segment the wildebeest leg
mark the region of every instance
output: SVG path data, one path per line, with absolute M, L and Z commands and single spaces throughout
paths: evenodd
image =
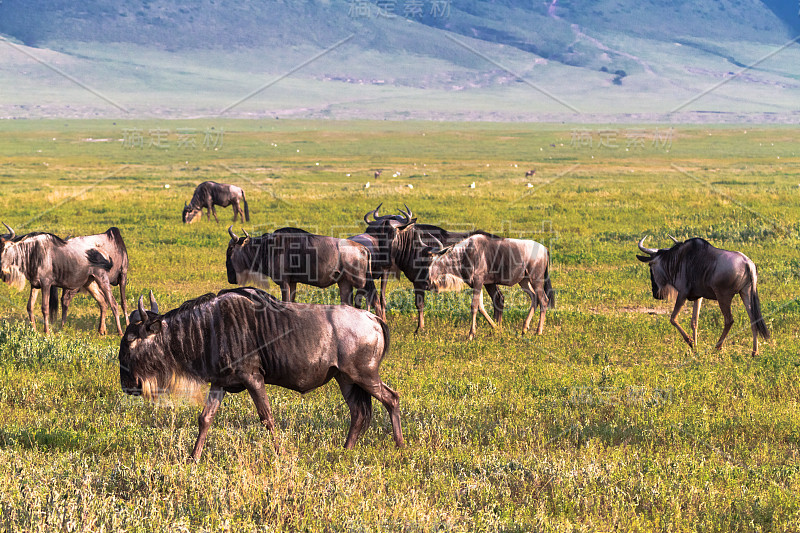
M 210 210 L 214 217 L 216 222 L 219 223 L 219 221 L 216 213 L 214 203 L 210 204 Z
M 121 272 L 120 274 L 119 283 L 120 301 L 126 326 L 128 325 L 129 315 L 126 297 L 127 273 Z
M 349 449 L 353 448 L 359 437 L 369 425 L 372 417 L 372 413 L 371 396 L 361 387 L 355 384 L 345 377 L 340 375 L 335 377 L 351 413 L 351 422 L 344 448 Z
M 225 392 L 221 387 L 212 385 L 209 391 L 204 408 L 198 418 L 199 428 L 199 433 L 191 455 L 191 459 L 197 462 L 200 458 L 211 424 L 224 396 Z
M 263 381 L 260 382 L 249 376 L 245 381 L 248 391 L 255 404 L 258 415 L 261 422 L 271 433 L 276 453 L 279 453 L 279 449 L 275 429 L 275 425 L 269 401 L 266 395 L 265 387 Z
M 546 311 L 549 305 L 549 300 L 545 291 L 543 283 L 539 282 L 534 288 L 535 294 L 536 294 L 540 311 L 539 320 L 537 327 L 537 335 L 542 335 L 546 316 Z
M 94 281 L 92 281 L 86 285 L 85 288 L 96 301 L 100 309 L 100 319 L 98 327 L 98 331 L 100 335 L 105 335 L 107 332 L 105 323 L 107 307 L 106 299 L 98 284 Z
M 721 350 L 724 342 L 734 322 L 731 311 L 732 295 L 723 294 L 719 296 L 718 301 L 724 320 L 724 327 L 720 338 L 715 347 L 717 350 Z
M 239 206 L 239 201 L 236 197 L 232 200 L 233 212 L 233 222 L 236 222 L 238 216 L 241 220 L 242 224 L 244 224 L 244 219 L 243 215 Z
M 119 335 L 122 336 L 123 332 L 120 321 L 119 310 L 107 277 L 106 277 L 104 273 L 102 279 L 95 279 L 101 291 L 107 305 L 110 307 L 115 320 L 116 327 Z
M 44 320 L 44 330 L 45 334 L 49 334 L 50 330 L 49 323 L 49 311 L 50 289 L 50 285 L 42 283 L 41 292 L 42 290 L 42 309 Z
M 483 304 L 482 292 L 483 288 L 481 284 L 476 284 L 473 290 L 473 295 L 471 307 L 471 326 L 468 337 L 469 341 L 473 339 L 476 332 L 477 324 L 477 313 L 480 312 L 482 316 L 486 319 L 493 328 L 497 328 L 497 324 L 493 320 L 486 311 Z
M 401 426 L 399 404 L 399 394 L 382 382 L 380 384 L 381 388 L 379 393 L 375 396 L 385 407 L 389 414 L 392 426 L 393 437 L 397 447 L 404 447 L 404 441 Z
M 423 330 L 424 328 L 424 311 L 425 297 L 424 290 L 415 286 L 414 289 L 415 304 L 418 312 L 418 325 L 415 334 Z
M 702 298 L 699 298 L 693 302 L 693 311 L 691 324 L 693 332 L 693 342 L 695 347 L 697 346 L 698 338 L 698 326 L 700 309 L 702 304 Z
M 382 310 L 382 315 L 381 317 L 384 321 L 386 318 L 386 292 L 388 283 L 389 271 L 384 269 L 381 273 L 381 286 L 379 300 L 380 309 Z
M 528 329 L 537 304 L 537 298 L 535 293 L 531 286 L 529 279 L 524 279 L 519 284 L 523 291 L 528 294 L 531 299 L 531 304 L 527 315 L 523 323 L 522 332 L 523 336 L 527 331 Z
M 739 293 L 741 297 L 750 321 L 751 329 L 753 336 L 753 341 L 752 356 L 758 355 L 758 326 L 757 326 L 759 318 L 754 315 L 752 298 L 750 293 L 751 289 L 750 286 Z
M 280 284 L 281 289 L 282 301 L 287 302 L 294 302 L 296 297 L 296 283 L 292 282 L 287 282 L 285 281 Z
M 345 305 L 354 306 L 353 293 L 354 288 L 350 283 L 346 282 L 340 282 L 339 284 L 340 298 L 341 304 Z
M 35 332 L 36 329 L 36 325 L 34 313 L 34 309 L 40 290 L 33 287 L 31 289 L 27 309 L 30 321 Z
M 487 284 L 485 286 L 492 300 L 494 311 L 493 316 L 498 326 L 501 324 L 504 307 L 504 296 L 496 284 Z
M 694 347 L 692 341 L 677 321 L 677 317 L 685 303 L 686 298 L 683 294 L 678 294 L 676 300 L 670 319 L 670 323 L 677 328 L 680 333 L 687 344 L 694 350 Z
M 62 328 L 65 326 L 66 320 L 68 314 L 68 310 L 72 300 L 77 292 L 77 291 L 70 290 L 64 289 L 62 294 L 61 301 L 62 310 L 61 327 Z

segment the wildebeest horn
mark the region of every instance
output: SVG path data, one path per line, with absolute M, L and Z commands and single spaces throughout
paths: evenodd
M 647 248 L 643 246 L 645 239 L 649 236 L 645 236 L 639 241 L 638 246 L 641 251 L 650 255 L 655 255 L 658 251 L 657 249 Z
M 146 320 L 147 316 L 146 310 L 145 310 L 144 306 L 143 295 L 140 295 L 140 297 L 138 301 L 138 306 L 139 317 L 140 321 L 144 322 Z
M 242 227 L 242 230 L 244 234 L 247 239 L 250 239 L 251 237 L 246 230 Z
M 671 235 L 668 235 L 669 238 L 676 244 L 680 244 L 681 242 Z
M 149 293 L 149 297 L 151 308 L 151 312 L 152 312 L 158 315 L 159 311 L 158 305 L 155 299 L 154 294 L 152 290 L 151 289 Z
M 413 218 L 413 215 L 410 209 L 407 205 L 408 204 L 404 204 L 405 210 L 405 212 L 404 213 L 401 209 L 401 213 L 402 213 L 406 215 L 410 218 Z
M 378 219 L 376 217 L 381 206 L 382 206 L 382 202 L 377 208 L 373 210 L 368 212 L 364 215 L 364 219 L 365 223 L 369 225 L 371 223 L 370 222 L 368 218 L 371 214 L 374 222 Z
M 231 239 L 235 241 L 239 239 L 238 238 L 232 231 L 232 224 L 228 229 L 229 234 L 231 237 Z
M 10 235 L 9 239 L 14 239 L 16 235 L 14 230 L 4 222 L 3 221 L 3 225 L 7 228 L 10 233 Z

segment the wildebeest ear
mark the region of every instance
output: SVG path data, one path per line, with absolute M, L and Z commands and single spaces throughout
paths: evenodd
M 451 245 L 444 248 L 434 249 L 432 249 L 432 255 L 440 256 L 445 254 L 452 250 L 453 246 L 454 245 Z
M 649 256 L 636 255 L 637 259 L 643 262 L 648 263 L 652 261 L 653 257 Z
M 151 323 L 147 325 L 146 329 L 148 334 L 155 334 L 161 332 L 165 323 L 165 320 L 156 320 Z

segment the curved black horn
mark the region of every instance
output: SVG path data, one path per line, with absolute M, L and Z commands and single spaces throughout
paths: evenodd
M 681 242 L 671 235 L 668 235 L 669 238 L 676 244 L 680 244 Z
M 242 227 L 242 230 L 246 238 L 249 239 L 251 238 L 250 234 Z
M 231 237 L 231 239 L 235 241 L 239 239 L 238 238 L 232 231 L 232 224 L 228 229 L 229 234 Z
M 410 209 L 407 205 L 408 204 L 404 204 L 405 210 L 405 214 L 407 214 L 409 218 L 413 218 L 413 215 Z
M 138 301 L 138 306 L 137 306 L 139 314 L 140 321 L 145 321 L 147 317 L 148 316 L 144 306 L 143 295 L 140 295 L 140 297 Z
M 373 210 L 368 212 L 364 215 L 364 219 L 365 223 L 369 225 L 371 223 L 370 222 L 368 218 L 371 214 L 374 222 L 377 220 L 376 217 L 381 206 L 382 206 L 382 202 L 377 208 Z
M 14 239 L 16 235 L 14 230 L 4 222 L 3 221 L 3 225 L 7 228 L 10 233 L 10 235 L 9 240 Z
M 152 312 L 156 314 L 159 314 L 159 308 L 154 296 L 154 294 L 152 290 L 149 291 L 149 296 L 151 311 Z
M 643 246 L 645 239 L 649 236 L 645 236 L 639 241 L 638 246 L 641 251 L 650 255 L 655 255 L 658 251 L 657 249 L 647 248 Z

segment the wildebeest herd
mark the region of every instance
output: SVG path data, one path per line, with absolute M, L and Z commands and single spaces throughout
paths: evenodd
M 505 301 L 499 286 L 519 285 L 530 298 L 530 306 L 521 329 L 526 333 L 538 305 L 540 311 L 536 334 L 543 333 L 546 310 L 556 303 L 550 276 L 550 252 L 536 241 L 500 237 L 481 230 L 461 233 L 419 222 L 407 206 L 396 215 L 379 215 L 380 205 L 365 215 L 366 232 L 344 239 L 315 234 L 291 226 L 257 236 L 237 236 L 230 226 L 225 263 L 229 284 L 267 286 L 269 278 L 280 287 L 282 302 L 258 288 L 244 287 L 206 294 L 162 315 L 151 291 L 149 310 L 140 295 L 137 307 L 129 316 L 125 294 L 129 258 L 120 230 L 114 226 L 101 234 L 63 239 L 53 234 L 37 232 L 19 235 L 6 224 L 7 234 L 0 235 L 0 280 L 22 291 L 26 282 L 32 286 L 27 308 L 31 325 L 36 328 L 34 307 L 40 292 L 45 333 L 57 316 L 59 287 L 62 291 L 62 328 L 71 299 L 80 291 L 88 292 L 100 305 L 99 333 L 105 333 L 105 313 L 110 306 L 121 340 L 119 356 L 121 386 L 125 393 L 153 398 L 165 393 L 211 385 L 199 421 L 199 433 L 191 458 L 198 461 L 215 414 L 226 392 L 249 391 L 262 424 L 274 434 L 274 423 L 264 384 L 277 385 L 304 393 L 335 379 L 351 411 L 351 424 L 344 447 L 351 448 L 370 423 L 372 413 L 371 398 L 377 398 L 388 410 L 396 445 L 404 445 L 399 416 L 399 395 L 382 381 L 377 370 L 389 347 L 389 330 L 386 324 L 386 288 L 390 272 L 402 272 L 412 284 L 418 316 L 416 332 L 423 330 L 425 293 L 472 289 L 470 339 L 474 338 L 478 312 L 495 328 L 501 323 Z M 645 248 L 645 237 L 638 243 L 640 260 L 649 264 L 654 299 L 676 298 L 670 321 L 693 349 L 697 343 L 697 324 L 702 298 L 718 300 L 725 324 L 716 348 L 720 349 L 733 324 L 731 301 L 739 293 L 751 322 L 754 356 L 758 350 L 758 336 L 769 338 L 758 298 L 756 265 L 742 253 L 717 249 L 701 238 L 677 241 L 668 249 Z M 184 205 L 183 223 L 194 222 L 204 207 L 216 218 L 214 205 L 234 206 L 234 219 L 249 220 L 249 210 L 242 188 L 206 181 L 197 187 L 191 202 Z M 342 306 L 295 303 L 297 283 L 323 287 L 338 284 Z M 691 339 L 679 325 L 676 317 L 687 300 L 694 302 Z M 127 329 L 123 332 L 111 286 L 118 286 Z M 483 287 L 490 295 L 493 311 L 490 317 L 483 304 Z

